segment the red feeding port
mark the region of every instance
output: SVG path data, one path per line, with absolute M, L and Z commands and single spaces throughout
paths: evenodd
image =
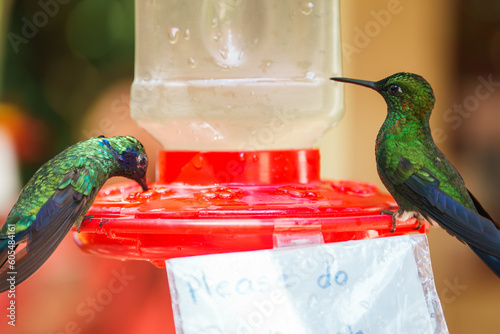
M 379 214 L 384 209 L 397 210 L 395 202 L 389 195 L 381 194 L 375 185 L 352 181 L 320 181 L 320 157 L 318 149 L 241 152 L 203 152 L 163 151 L 159 152 L 156 183 L 150 185 L 150 190 L 143 193 L 135 182 L 107 187 L 101 190 L 88 214 L 94 217 L 83 222 L 79 233 L 73 233 L 80 246 L 89 253 L 121 259 L 140 259 L 150 261 L 158 266 L 164 266 L 164 260 L 176 257 L 266 249 L 277 247 L 315 243 L 325 243 L 405 234 L 416 231 L 419 223 L 414 219 L 398 222 L 396 231 L 391 234 L 392 216 Z M 417 230 L 421 233 L 427 233 L 430 226 L 426 222 Z

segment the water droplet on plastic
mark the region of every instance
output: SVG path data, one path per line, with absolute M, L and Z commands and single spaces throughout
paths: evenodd
M 234 198 L 234 194 L 229 191 L 223 191 L 219 193 L 219 198 L 224 199 L 232 199 Z
M 204 192 L 202 196 L 206 199 L 214 199 L 218 197 L 219 196 L 215 193 L 210 191 L 206 191 L 208 192 Z
M 190 38 L 190 30 L 188 29 L 186 29 L 184 33 L 184 38 L 185 40 L 189 40 Z
M 239 155 L 239 160 L 241 161 L 245 161 L 246 159 L 246 154 L 243 152 L 242 151 Z
M 302 198 L 306 197 L 306 193 L 302 190 L 298 189 L 297 190 L 293 189 L 291 189 L 287 191 L 288 195 L 294 198 Z
M 137 198 L 140 200 L 146 200 L 150 199 L 153 195 L 154 192 L 151 190 L 147 190 L 149 191 L 145 191 L 138 194 Z
M 218 43 L 221 42 L 222 38 L 221 39 L 221 34 L 219 31 L 218 33 L 212 36 L 212 39 L 216 42 Z
M 259 67 L 262 71 L 264 73 L 266 73 L 268 68 L 272 65 L 273 61 L 269 59 L 263 59 Z
M 228 49 L 226 48 L 221 48 L 219 52 L 221 56 L 223 59 L 227 59 L 228 57 Z
M 318 192 L 312 191 L 307 191 L 307 197 L 311 199 L 317 199 L 321 196 L 320 195 Z
M 140 193 L 136 192 L 132 192 L 128 195 L 127 200 L 131 201 L 136 200 L 137 200 L 137 195 Z
M 179 35 L 179 28 L 174 26 L 168 28 L 168 36 L 169 42 L 170 44 L 174 44 L 178 41 Z
M 196 155 L 191 161 L 193 165 L 196 169 L 201 169 L 203 165 L 203 156 L 199 155 Z
M 187 61 L 188 65 L 192 68 L 195 68 L 197 64 L 197 62 L 193 59 L 195 58 L 189 57 Z
M 308 1 L 301 1 L 300 6 L 300 10 L 302 14 L 307 15 L 311 14 L 311 13 L 313 9 L 314 5 L 312 2 Z
M 220 62 L 215 62 L 216 65 L 223 69 L 227 70 L 232 68 L 232 66 L 225 64 L 224 64 Z

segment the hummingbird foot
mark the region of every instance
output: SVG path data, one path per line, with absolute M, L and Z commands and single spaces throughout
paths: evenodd
M 394 233 L 396 229 L 396 212 L 392 211 L 388 209 L 383 209 L 380 214 L 386 214 L 391 216 L 392 218 L 392 222 L 391 233 Z
M 422 224 L 423 224 L 421 220 L 417 219 L 418 224 L 417 227 L 416 227 L 412 229 L 416 231 L 419 230 L 421 228 Z
M 85 226 L 86 224 L 87 223 L 83 224 L 83 222 L 87 220 L 91 220 L 95 218 L 93 215 L 86 215 L 78 225 L 77 230 L 78 233 L 80 233 L 80 229 L 82 225 Z
M 103 228 L 102 227 L 104 223 L 109 223 L 110 221 L 105 219 L 101 219 L 100 223 L 99 224 L 99 228 Z

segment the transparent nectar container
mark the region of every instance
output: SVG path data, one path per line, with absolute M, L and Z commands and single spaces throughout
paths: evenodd
M 136 122 L 151 133 L 167 150 L 204 151 L 239 151 L 311 148 L 325 131 L 339 120 L 343 112 L 343 93 L 339 85 L 331 82 L 328 78 L 341 75 L 341 55 L 338 0 L 152 0 L 136 1 L 136 55 L 135 78 L 132 86 L 131 113 Z

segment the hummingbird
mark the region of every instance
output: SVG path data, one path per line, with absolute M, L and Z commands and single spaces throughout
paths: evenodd
M 414 217 L 420 222 L 426 220 L 433 224 L 437 224 L 466 244 L 475 252 L 496 275 L 500 278 L 500 225 L 496 223 L 467 188 L 461 175 L 434 143 L 429 124 L 429 119 L 435 103 L 435 96 L 429 83 L 422 77 L 412 73 L 400 72 L 375 82 L 345 78 L 331 78 L 331 80 L 355 84 L 373 89 L 383 97 L 387 105 L 387 115 L 377 135 L 375 148 L 377 172 L 382 182 L 398 204 L 398 212 L 387 210 L 381 212 L 392 215 L 392 231 L 396 230 L 396 220 L 404 220 Z
M 0 230 L 0 292 L 6 291 L 22 282 L 30 276 L 49 258 L 73 225 L 80 226 L 85 217 L 99 190 L 108 179 L 115 176 L 122 176 L 136 181 L 144 191 L 148 189 L 145 177 L 148 161 L 143 145 L 134 137 L 126 136 L 108 137 L 100 136 L 79 142 L 69 147 L 42 166 L 25 185 Z

